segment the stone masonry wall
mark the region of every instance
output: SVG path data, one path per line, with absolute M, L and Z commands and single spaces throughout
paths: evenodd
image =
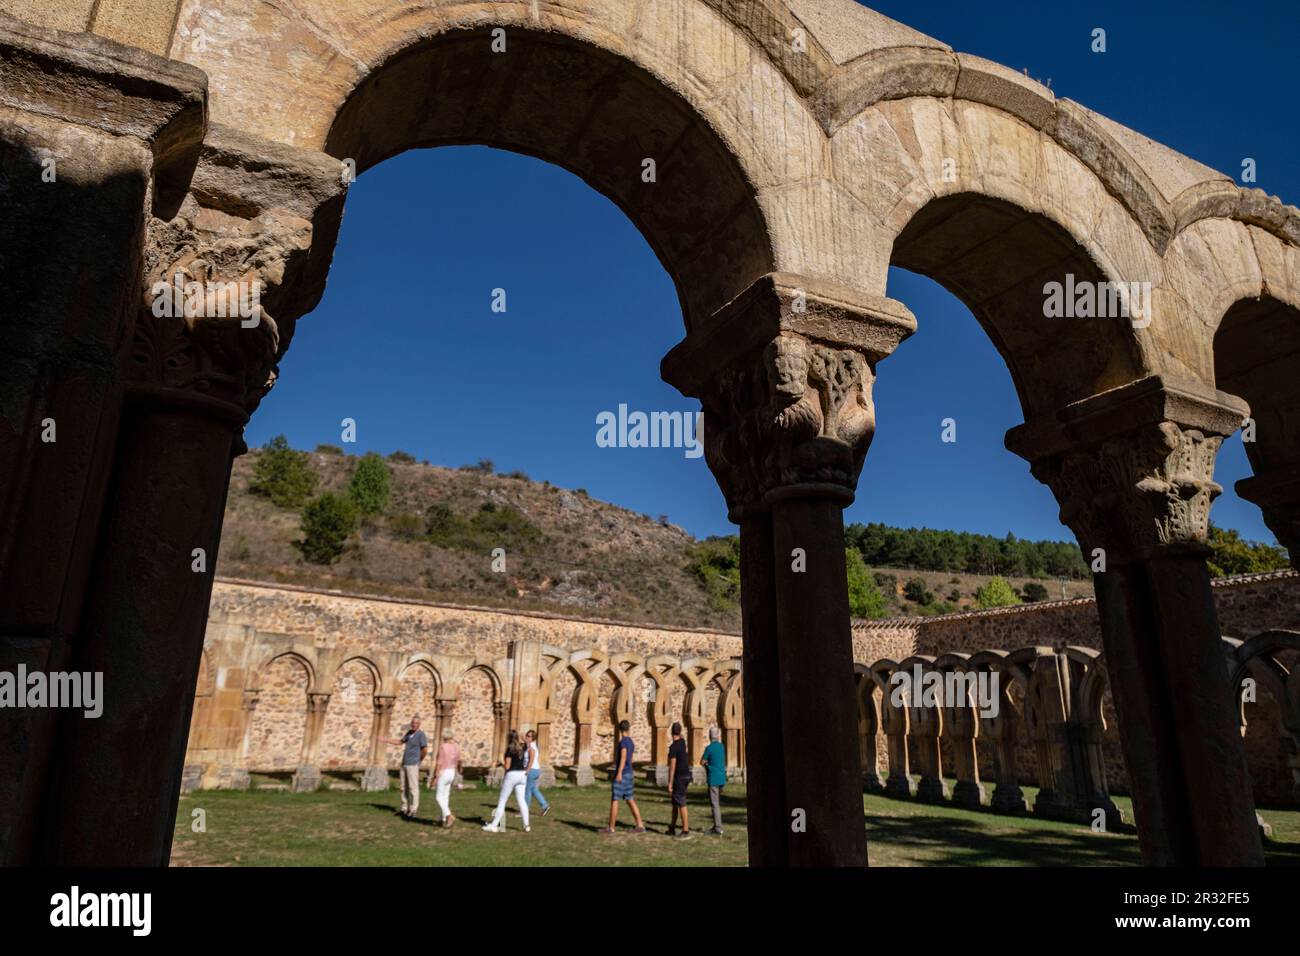
M 323 771 L 354 772 L 365 768 L 369 753 L 375 702 L 381 696 L 394 697 L 389 734 L 395 736 L 418 713 L 428 734 L 452 728 L 470 768 L 488 768 L 500 758 L 496 704 L 508 727 L 549 725 L 549 763 L 574 767 L 579 759 L 576 699 L 585 665 L 604 661 L 591 680 L 590 763 L 598 768 L 608 761 L 614 741 L 615 695 L 624 678 L 638 763 L 652 760 L 655 697 L 667 690 L 667 722 L 686 720 L 693 685 L 706 722 L 722 725 L 727 681 L 742 655 L 740 635 L 716 631 L 666 628 L 551 615 L 375 598 L 223 579 L 215 585 L 187 762 L 208 767 L 207 781 L 221 764 L 262 772 L 294 770 L 305 752 L 307 694 L 330 694 L 313 759 Z M 1095 601 L 1082 599 L 940 616 L 854 622 L 854 659 L 862 670 L 879 660 L 1031 647 L 1101 647 Z M 1270 628 L 1300 629 L 1300 577 L 1290 571 L 1214 582 L 1223 633 L 1242 640 Z M 1293 803 L 1293 778 L 1277 705 L 1263 694 L 1247 708 L 1246 745 L 1258 799 L 1263 803 Z M 543 663 L 556 665 L 547 703 L 517 684 L 510 648 L 521 641 L 542 645 Z M 1102 700 L 1107 783 L 1114 792 L 1127 792 L 1127 780 L 1109 691 Z M 1035 754 L 1027 739 L 1020 748 L 1021 783 L 1035 783 Z M 382 763 L 391 769 L 400 763 L 400 747 L 383 747 Z M 981 776 L 992 778 L 991 750 L 980 743 Z M 454 701 L 447 723 L 438 723 L 439 703 Z M 876 743 L 883 770 L 886 741 L 880 733 Z M 651 673 L 668 673 L 662 690 Z M 731 754 L 731 763 L 743 765 L 742 754 Z M 696 675 L 695 686 L 680 671 Z

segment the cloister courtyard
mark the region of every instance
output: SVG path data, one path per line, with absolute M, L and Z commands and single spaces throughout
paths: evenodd
M 723 836 L 697 834 L 687 842 L 666 836 L 669 804 L 665 790 L 638 785 L 637 798 L 648 832 L 632 834 L 630 813 L 622 811 L 616 836 L 597 835 L 609 808 L 607 787 L 555 787 L 547 792 L 554 809 L 544 818 L 534 808 L 531 832 L 525 834 L 512 802 L 508 810 L 506 834 L 488 834 L 479 829 L 491 816 L 498 790 L 471 780 L 451 798 L 460 821 L 447 831 L 439 826 L 432 792 L 423 791 L 418 818 L 408 822 L 397 816 L 398 792 L 322 790 L 303 795 L 265 788 L 246 791 L 199 791 L 180 798 L 171 859 L 171 866 L 746 866 L 745 786 L 728 786 L 723 795 Z M 868 794 L 863 797 L 870 866 L 1139 866 L 1142 859 L 1133 833 L 1099 833 L 1086 826 L 1025 816 L 1015 817 Z M 1300 866 L 1300 810 L 1263 809 L 1260 814 L 1273 830 L 1264 850 L 1268 866 Z M 710 816 L 703 788 L 695 788 L 690 806 L 695 827 L 708 828 Z M 1128 797 L 1116 795 L 1115 802 L 1129 821 L 1133 813 Z M 267 774 L 253 784 L 274 787 L 284 784 Z M 205 832 L 193 832 L 197 811 L 201 810 Z M 1037 788 L 1024 788 L 1031 805 Z

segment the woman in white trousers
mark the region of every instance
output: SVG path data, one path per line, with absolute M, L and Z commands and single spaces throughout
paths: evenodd
M 524 831 L 530 833 L 530 822 L 528 804 L 525 793 L 527 780 L 525 747 L 521 744 L 517 730 L 510 730 L 507 748 L 503 758 L 505 772 L 496 809 L 491 822 L 482 826 L 485 832 L 499 833 L 505 831 L 504 820 L 505 810 L 509 795 L 513 791 L 522 818 Z

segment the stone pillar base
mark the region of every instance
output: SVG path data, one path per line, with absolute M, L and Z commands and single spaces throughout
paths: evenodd
M 907 798 L 912 796 L 912 785 L 909 777 L 902 775 L 891 775 L 886 779 L 885 789 L 885 793 L 890 796 Z
M 376 792 L 389 790 L 390 784 L 390 777 L 387 768 L 378 766 L 366 767 L 361 778 L 361 790 L 368 792 Z
M 1273 834 L 1272 827 L 1256 812 L 1256 819 L 1261 839 L 1264 840 L 1271 839 Z
M 302 766 L 297 769 L 292 778 L 290 789 L 296 793 L 312 792 L 320 788 L 322 780 L 319 768 L 311 766 Z
M 958 780 L 954 786 L 952 800 L 954 804 L 970 808 L 981 808 L 984 803 L 984 788 L 980 783 L 969 780 Z
M 707 780 L 707 771 L 701 766 L 695 766 L 691 768 L 691 785 L 700 786 L 705 784 Z
M 884 791 L 885 787 L 877 771 L 863 771 L 863 788 L 865 792 L 876 793 L 880 793 Z
M 997 785 L 991 799 L 990 808 L 996 812 L 1010 814 L 1024 814 L 1028 812 L 1028 805 L 1023 793 L 1018 786 L 1010 787 Z
M 201 789 L 205 766 L 195 764 L 186 764 L 183 768 L 181 780 L 181 794 L 187 794 Z
M 549 765 L 542 768 L 538 779 L 538 785 L 541 787 L 550 787 L 556 783 L 556 775 L 554 767 Z
M 917 799 L 924 802 L 941 802 L 947 800 L 948 794 L 946 784 L 942 779 L 931 777 L 922 777 L 918 784 L 916 794 Z
M 668 769 L 667 765 L 649 765 L 643 769 L 645 781 L 656 786 L 663 787 L 667 785 L 668 781 Z
M 563 769 L 566 778 L 571 783 L 578 786 L 589 786 L 594 785 L 595 781 L 594 773 L 591 767 L 571 767 Z
M 494 767 L 487 772 L 484 779 L 488 786 L 492 788 L 499 788 L 503 782 L 505 773 L 503 768 L 499 767 Z
M 728 782 L 746 783 L 747 779 L 746 768 L 731 767 L 727 769 L 727 776 Z

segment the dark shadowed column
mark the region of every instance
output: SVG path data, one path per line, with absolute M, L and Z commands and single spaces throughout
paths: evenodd
M 1028 422 L 1008 434 L 1007 446 L 1032 462 L 1034 474 L 1050 485 L 1060 504 L 1062 520 L 1073 529 L 1094 572 L 1107 669 L 1117 713 L 1144 860 L 1151 865 L 1262 865 L 1263 858 L 1249 779 L 1205 559 L 1209 507 L 1220 489 L 1211 478 L 1220 441 L 1235 430 L 1245 416 L 1245 405 L 1221 392 L 1206 396 L 1189 393 L 1153 377 L 1066 407 L 1053 420 Z
M 771 519 L 768 513 L 757 513 L 740 520 L 740 541 L 741 603 L 743 624 L 743 676 L 749 865 L 754 866 L 786 865 L 787 859 L 786 837 L 788 829 L 782 758 L 781 700 Z
M 843 539 L 842 498 L 788 497 L 775 503 L 772 512 L 776 578 L 786 819 L 790 863 L 797 865 L 865 865 L 867 859 L 862 798 L 863 784 Z M 803 552 L 807 562 L 806 570 L 794 571 L 797 551 Z
M 866 865 L 858 717 L 845 569 L 842 508 L 851 501 L 875 424 L 871 394 L 875 365 L 915 328 L 914 319 L 898 302 L 774 273 L 761 278 L 669 353 L 661 364 L 664 379 L 703 404 L 705 457 L 727 500 L 730 519 L 740 525 L 747 785 L 752 865 Z
M 95 36 L 48 30 L 0 13 L 0 326 L 0 671 L 48 674 L 67 670 L 89 585 L 99 571 L 93 560 L 109 481 L 123 393 L 116 366 L 117 351 L 138 310 L 143 237 L 150 213 L 170 215 L 179 199 L 174 181 L 186 178 L 198 159 L 206 118 L 206 77 L 199 69 Z M 0 864 L 30 863 L 46 806 L 44 795 L 49 770 L 57 761 L 58 711 L 52 708 L 0 707 Z
M 65 715 L 60 724 L 57 761 L 46 796 L 47 822 L 38 840 L 41 860 L 57 864 L 165 865 L 167 861 L 232 459 L 243 447 L 240 430 L 272 382 L 282 336 L 270 310 L 281 301 L 277 295 L 311 246 L 311 223 L 280 209 L 247 221 L 199 208 L 191 198 L 173 221 L 152 220 L 145 253 L 144 302 L 119 359 L 128 394 L 95 561 L 98 569 L 72 649 L 72 669 L 103 674 L 103 716 L 93 721 Z

